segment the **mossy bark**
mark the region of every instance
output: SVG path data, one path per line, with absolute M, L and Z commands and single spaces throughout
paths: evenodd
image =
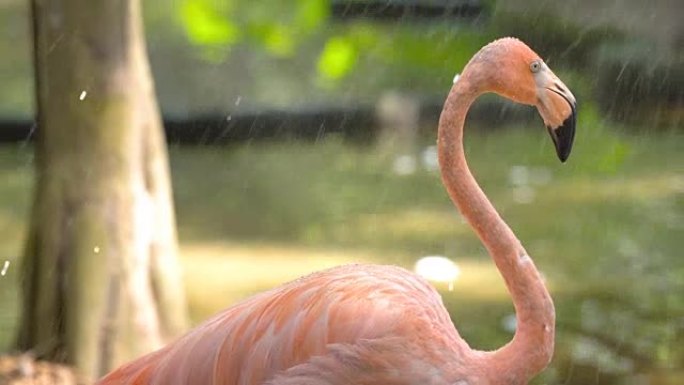
M 92 378 L 102 375 L 116 365 L 155 348 L 184 329 L 186 322 L 185 303 L 176 254 L 177 245 L 166 147 L 144 43 L 139 0 L 32 0 L 34 29 L 38 134 L 36 146 L 36 187 L 30 228 L 24 258 L 24 293 L 22 315 L 17 345 L 20 350 L 31 350 L 38 356 L 74 365 L 84 374 Z

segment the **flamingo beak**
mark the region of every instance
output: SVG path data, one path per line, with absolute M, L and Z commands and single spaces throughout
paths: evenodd
M 548 131 L 555 146 L 557 155 L 561 162 L 565 162 L 568 158 L 572 149 L 575 134 L 576 120 L 576 113 L 577 107 L 575 98 L 566 86 L 553 75 L 552 80 L 548 86 L 542 88 L 539 94 L 539 100 L 537 107 L 540 114 L 543 119 Z
M 574 140 L 576 124 L 576 104 L 572 104 L 568 101 L 571 108 L 571 114 L 564 120 L 560 126 L 556 127 L 547 126 L 547 129 L 555 146 L 558 158 L 561 162 L 565 162 L 568 158 L 571 152 Z

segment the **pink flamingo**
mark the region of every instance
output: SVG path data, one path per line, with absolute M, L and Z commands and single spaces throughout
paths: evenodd
M 486 92 L 494 92 L 520 103 L 536 106 L 548 128 L 561 161 L 565 161 L 570 153 L 575 129 L 575 97 L 533 51 L 516 38 L 502 38 L 484 47 L 470 60 L 448 95 L 439 124 L 438 149 L 443 181 L 453 202 L 468 220 L 488 250 L 505 281 L 514 303 L 518 322 L 513 341 L 492 352 L 474 350 L 459 336 L 437 292 L 419 276 L 398 267 L 367 265 L 343 266 L 316 273 L 251 298 L 222 312 L 168 346 L 125 365 L 100 380 L 99 385 L 112 384 L 338 385 L 345 384 L 374 385 L 426 384 L 437 385 L 507 385 L 524 384 L 548 365 L 553 354 L 555 314 L 551 298 L 537 269 L 520 242 L 498 214 L 477 184 L 466 163 L 462 141 L 464 119 L 469 107 L 478 96 Z

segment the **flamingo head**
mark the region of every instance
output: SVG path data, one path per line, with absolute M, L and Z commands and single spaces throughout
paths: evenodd
M 472 84 L 479 84 L 483 87 L 482 91 L 492 91 L 519 103 L 536 106 L 546 126 L 555 146 L 557 154 L 561 162 L 565 162 L 569 156 L 572 148 L 575 132 L 576 118 L 576 99 L 572 93 L 537 54 L 520 40 L 513 38 L 503 38 L 495 41 L 482 48 L 473 58 L 464 71 L 471 71 L 473 76 L 479 79 Z

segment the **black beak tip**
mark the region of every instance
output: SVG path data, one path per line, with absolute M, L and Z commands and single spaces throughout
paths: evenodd
M 575 106 L 572 106 L 572 113 L 568 118 L 563 121 L 562 125 L 556 128 L 549 128 L 549 131 L 553 140 L 559 160 L 563 163 L 569 158 L 572 148 L 574 140 L 576 120 Z

